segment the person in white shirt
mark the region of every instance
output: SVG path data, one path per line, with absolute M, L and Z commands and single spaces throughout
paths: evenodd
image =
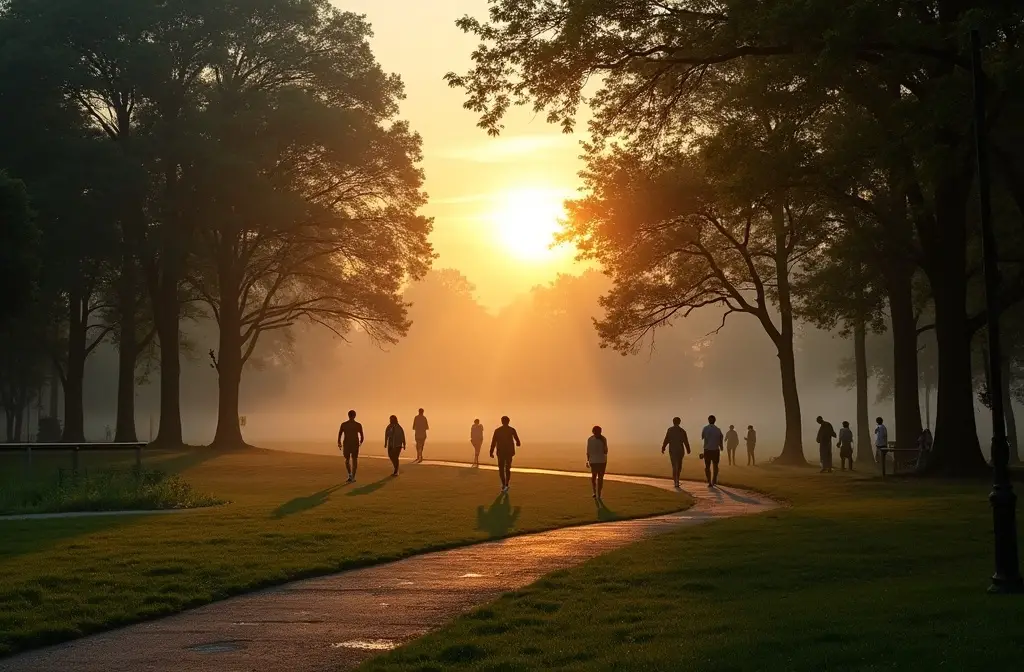
M 588 438 L 586 450 L 587 456 L 587 466 L 591 469 L 592 479 L 593 498 L 600 504 L 603 487 L 603 483 L 607 465 L 608 443 L 606 438 L 602 433 L 601 426 L 593 426 L 592 435 Z
M 701 436 L 703 441 L 703 452 L 701 456 L 705 463 L 705 472 L 708 488 L 717 487 L 717 480 L 719 473 L 719 463 L 724 437 L 722 431 L 715 425 L 716 419 L 714 415 L 709 415 L 708 420 L 708 425 L 703 428 Z
M 484 429 L 479 419 L 475 419 L 473 424 L 471 427 L 471 443 L 474 448 L 474 455 L 473 466 L 479 466 L 479 457 L 484 438 Z
M 883 417 L 876 417 L 876 427 L 874 431 L 875 437 L 876 457 L 876 461 L 880 463 L 884 460 L 884 456 L 882 449 L 888 449 L 888 436 L 887 429 L 883 423 Z
M 429 427 L 428 422 L 424 414 L 424 408 L 419 408 L 417 416 L 414 417 L 413 426 L 417 455 L 416 462 L 423 462 L 423 453 Z

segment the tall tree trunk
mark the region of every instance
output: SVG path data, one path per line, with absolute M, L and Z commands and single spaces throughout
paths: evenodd
M 158 431 L 155 443 L 165 447 L 178 447 L 182 445 L 182 429 L 180 407 L 180 309 L 177 281 L 169 278 L 165 275 L 153 303 L 154 318 L 160 347 L 160 409 Z
M 872 449 L 871 432 L 868 414 L 868 372 L 866 348 L 866 325 L 862 315 L 858 315 L 857 319 L 854 325 L 854 351 L 856 382 L 856 417 L 857 439 L 857 461 L 863 463 L 874 462 L 874 457 Z
M 807 463 L 803 452 L 802 443 L 801 411 L 795 371 L 795 358 L 793 350 L 792 337 L 788 342 L 780 345 L 778 354 L 780 366 L 785 419 L 785 441 L 782 452 L 776 460 L 779 464 L 803 465 Z
M 789 229 L 781 197 L 770 207 L 775 239 L 774 258 L 778 305 L 781 327 L 775 340 L 779 359 L 783 393 L 784 412 L 786 421 L 785 440 L 782 452 L 776 461 L 783 464 L 806 465 L 806 459 L 803 452 L 800 402 L 796 380 L 794 346 L 794 315 L 789 270 Z
M 116 417 L 115 442 L 137 442 L 135 415 L 135 371 L 138 355 L 138 347 L 136 329 L 136 318 L 138 287 L 136 282 L 134 258 L 127 252 L 122 260 L 121 277 L 118 287 L 118 295 L 120 326 L 120 337 L 118 343 L 117 412 Z
M 64 426 L 62 434 L 62 442 L 84 442 L 84 373 L 86 356 L 87 318 L 83 305 L 90 299 L 77 292 L 73 292 L 69 298 L 69 316 L 67 366 L 64 383 Z
M 898 447 L 906 448 L 915 446 L 922 430 L 919 391 L 917 336 L 917 325 L 913 305 L 913 282 L 914 266 L 910 263 L 894 261 L 886 265 L 884 273 L 889 303 L 893 345 L 895 416 L 893 420 L 894 430 L 893 435 Z
M 239 423 L 239 391 L 242 368 L 241 313 L 239 306 L 240 293 L 239 280 L 231 255 L 224 252 L 218 266 L 218 287 L 220 294 L 219 321 L 219 350 L 217 364 L 219 393 L 218 404 L 218 421 L 214 442 L 215 446 L 225 448 L 244 446 Z
M 938 345 L 938 388 L 935 437 L 932 460 L 928 466 L 928 471 L 950 476 L 968 476 L 987 471 L 987 464 L 979 444 L 974 412 L 973 386 L 970 360 L 971 346 L 966 314 L 966 282 L 963 264 L 929 274 L 935 299 L 935 328 Z M 957 254 L 948 255 L 953 259 L 965 256 L 962 246 Z

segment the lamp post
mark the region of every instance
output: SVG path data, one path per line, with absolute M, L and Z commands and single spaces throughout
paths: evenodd
M 970 35 L 974 108 L 974 123 L 983 249 L 990 384 L 989 393 L 991 404 L 993 435 L 991 445 L 991 456 L 993 468 L 993 486 L 989 498 L 993 515 L 995 546 L 995 572 L 992 577 L 989 593 L 1024 593 L 1024 584 L 1020 575 L 1016 525 L 1016 498 L 1009 476 L 1009 450 L 1006 433 L 1002 392 L 1002 375 L 999 321 L 1001 310 L 998 298 L 999 273 L 995 238 L 992 226 L 985 101 L 985 81 L 981 63 L 981 44 L 978 30 L 972 30 Z

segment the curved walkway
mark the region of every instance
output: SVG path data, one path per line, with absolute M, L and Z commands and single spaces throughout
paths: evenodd
M 394 562 L 297 582 L 211 604 L 184 613 L 0 660 L 0 671 L 154 672 L 223 670 L 273 672 L 306 672 L 352 669 L 371 656 L 396 647 L 443 626 L 463 612 L 496 599 L 504 593 L 528 585 L 551 571 L 571 567 L 604 553 L 666 531 L 719 518 L 758 513 L 777 507 L 776 503 L 755 493 L 732 488 L 707 489 L 702 483 L 684 482 L 684 490 L 695 499 L 695 505 L 686 511 L 643 519 L 600 523 L 521 536 L 412 557 Z M 670 480 L 607 474 L 606 481 L 635 483 L 673 490 Z M 585 477 L 590 474 L 536 469 L 517 469 L 514 473 L 533 473 Z M 426 461 L 425 465 L 472 468 L 465 464 Z M 509 500 L 515 501 L 515 478 Z

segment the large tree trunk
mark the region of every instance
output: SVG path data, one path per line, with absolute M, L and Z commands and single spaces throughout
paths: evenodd
M 794 319 L 789 272 L 789 244 L 787 223 L 781 200 L 772 206 L 772 218 L 775 237 L 775 272 L 781 328 L 776 343 L 782 380 L 784 411 L 786 421 L 785 440 L 782 452 L 776 461 L 783 464 L 806 465 L 806 459 L 803 452 L 800 402 L 796 380 L 794 346 Z
M 176 279 L 168 278 L 166 271 L 153 302 L 154 317 L 160 348 L 160 409 L 158 433 L 154 443 L 164 447 L 178 447 L 182 445 L 182 429 L 180 407 L 180 307 L 178 293 L 178 283 Z
M 970 360 L 971 346 L 966 314 L 966 281 L 964 263 L 964 247 L 960 246 L 959 251 L 945 255 L 950 266 L 944 268 L 940 263 L 929 275 L 934 295 L 936 336 L 938 344 L 938 388 L 935 436 L 932 459 L 927 468 L 929 472 L 952 476 L 971 476 L 987 471 L 987 464 L 979 444 L 974 412 L 973 385 Z
M 234 268 L 233 259 L 222 259 L 219 265 L 218 286 L 220 293 L 219 320 L 219 350 L 217 364 L 219 392 L 218 405 L 218 422 L 213 445 L 220 448 L 236 448 L 244 445 L 239 424 L 239 391 L 242 367 L 241 316 L 239 305 L 240 290 L 238 276 Z
M 782 452 L 775 463 L 795 465 L 806 465 L 806 459 L 803 452 L 802 441 L 801 412 L 795 370 L 795 358 L 792 345 L 792 338 L 786 344 L 780 344 L 778 356 L 780 363 L 785 420 L 785 441 Z
M 866 349 L 866 326 L 863 316 L 859 316 L 854 326 L 854 351 L 856 382 L 856 420 L 857 442 L 857 461 L 863 463 L 874 463 L 868 407 L 868 371 Z
M 85 370 L 87 328 L 85 311 L 82 305 L 89 299 L 74 291 L 69 298 L 69 312 L 67 366 L 64 381 L 64 426 L 62 436 L 63 442 L 84 442 L 84 368 Z
M 900 262 L 886 263 L 885 272 L 886 289 L 889 300 L 893 344 L 895 415 L 893 435 L 898 447 L 906 448 L 915 446 L 922 430 L 919 391 L 917 337 L 917 325 L 913 305 L 913 265 Z
M 118 346 L 117 409 L 115 435 L 115 442 L 137 442 L 135 415 L 135 371 L 138 354 L 136 327 L 137 287 L 135 280 L 134 258 L 129 257 L 123 261 L 121 270 L 122 276 L 118 287 L 119 297 L 120 336 Z

